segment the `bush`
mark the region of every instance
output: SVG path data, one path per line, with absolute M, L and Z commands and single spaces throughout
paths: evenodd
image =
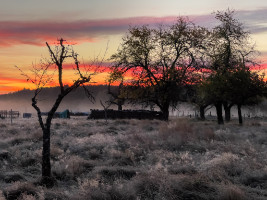
M 87 171 L 87 172 L 92 170 L 94 166 L 89 162 L 77 156 L 70 156 L 72 157 L 67 157 L 59 161 L 56 161 L 54 164 L 54 168 L 52 168 L 52 172 L 55 177 L 59 180 L 67 180 L 72 179 L 78 176 Z
M 211 129 L 206 127 L 202 128 L 197 127 L 191 122 L 185 119 L 177 121 L 167 124 L 165 124 L 159 128 L 159 142 L 166 148 L 173 151 L 174 150 L 180 150 L 182 146 L 188 144 L 189 142 L 193 143 L 197 143 L 202 140 L 209 141 L 213 140 L 215 137 L 214 131 Z
M 24 180 L 26 179 L 21 175 L 19 173 L 13 172 L 8 172 L 10 173 L 6 173 L 0 177 L 0 178 L 6 182 L 6 183 L 10 183 Z
M 243 180 L 243 182 L 244 184 L 253 188 L 257 188 L 266 189 L 267 191 L 267 174 L 265 173 L 261 174 L 250 175 Z
M 221 191 L 218 199 L 221 200 L 246 200 L 247 198 L 246 199 L 246 194 L 239 188 L 235 185 L 227 185 L 222 188 L 222 191 Z
M 100 173 L 102 177 L 104 182 L 108 181 L 109 182 L 113 182 L 117 179 L 125 179 L 129 180 L 135 176 L 136 175 L 136 171 L 131 169 L 116 167 L 111 167 L 109 168 L 105 168 L 100 171 Z
M 10 187 L 3 192 L 5 197 L 7 200 L 24 199 L 32 199 L 36 198 L 42 200 L 40 199 L 44 199 L 42 193 L 42 189 L 38 188 L 36 188 L 33 184 L 29 183 L 25 183 L 17 182 Z

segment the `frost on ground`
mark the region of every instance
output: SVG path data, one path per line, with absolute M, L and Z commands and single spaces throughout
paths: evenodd
M 108 121 L 102 120 L 87 120 L 83 118 L 74 118 L 69 120 L 63 119 L 57 119 L 53 120 L 51 143 L 51 155 L 53 176 L 57 179 L 57 186 L 47 189 L 36 184 L 41 175 L 41 164 L 42 132 L 36 119 L 18 119 L 11 125 L 8 121 L 0 120 L 0 200 L 11 199 L 31 200 L 38 199 L 71 199 L 75 200 L 90 199 L 104 200 L 115 199 L 125 200 L 130 199 L 185 199 L 206 200 L 210 199 L 227 200 L 238 200 L 251 199 L 262 200 L 267 199 L 267 124 L 259 121 L 247 121 L 244 126 L 238 126 L 236 121 L 219 127 L 214 121 L 202 122 L 180 118 L 165 122 L 153 120 L 112 120 Z

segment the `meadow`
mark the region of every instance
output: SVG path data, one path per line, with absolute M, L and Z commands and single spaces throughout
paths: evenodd
M 12 125 L 7 119 L 0 120 L 0 200 L 10 199 L 31 200 L 65 200 L 69 199 L 74 200 L 90 199 L 95 200 L 141 200 L 145 199 L 168 200 L 210 200 L 214 199 L 221 200 L 262 200 L 267 199 L 267 121 L 254 119 L 246 120 L 243 126 L 239 126 L 236 120 L 224 125 L 217 125 L 215 121 L 199 121 L 195 119 L 177 118 L 168 122 L 153 120 L 87 120 L 85 116 L 68 119 L 54 119 L 52 127 L 51 148 L 52 172 L 57 181 L 57 185 L 52 188 L 45 188 L 37 184 L 41 174 L 42 133 L 36 118 L 26 119 L 15 119 Z

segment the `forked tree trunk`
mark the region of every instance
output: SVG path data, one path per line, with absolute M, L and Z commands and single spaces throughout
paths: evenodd
M 239 124 L 242 125 L 243 123 L 242 115 L 241 106 L 239 103 L 237 107 L 238 107 L 238 112 Z
M 71 53 L 63 44 L 64 41 L 61 37 L 59 45 L 55 52 L 51 49 L 48 43 L 46 42 L 47 47 L 48 47 L 51 58 L 51 64 L 49 61 L 46 68 L 41 70 L 43 74 L 41 76 L 37 76 L 40 80 L 31 81 L 36 84 L 37 88 L 35 91 L 34 97 L 32 99 L 32 105 L 37 112 L 39 124 L 42 129 L 43 135 L 42 163 L 42 176 L 41 183 L 47 187 L 52 187 L 56 184 L 56 180 L 52 176 L 51 170 L 50 155 L 50 130 L 53 117 L 60 104 L 64 97 L 70 93 L 73 90 L 81 86 L 83 86 L 89 98 L 92 95 L 86 89 L 83 84 L 90 82 L 91 78 L 90 76 L 83 76 L 80 70 L 79 66 L 79 62 L 77 57 L 78 55 L 72 49 Z M 56 100 L 48 114 L 45 124 L 42 117 L 40 108 L 37 105 L 37 95 L 41 92 L 42 88 L 47 82 L 43 85 L 44 80 L 43 79 L 43 75 L 45 75 L 48 69 L 53 64 L 57 65 L 58 76 L 58 80 L 60 88 L 60 92 Z M 73 58 L 79 78 L 73 82 L 72 86 L 64 86 L 62 79 L 63 64 L 65 59 L 70 57 Z M 37 74 L 40 75 L 38 70 L 35 69 Z M 45 80 L 48 81 L 49 79 Z
M 32 106 L 36 109 L 38 117 L 38 120 L 42 129 L 43 133 L 43 140 L 42 159 L 42 176 L 41 183 L 47 187 L 52 187 L 56 184 L 56 180 L 52 177 L 51 169 L 50 156 L 50 132 L 52 120 L 54 115 L 62 100 L 69 92 L 68 90 L 67 92 L 63 92 L 59 94 L 53 106 L 49 112 L 45 124 L 43 122 L 40 109 L 37 105 L 36 96 L 32 99 Z
M 62 95 L 62 94 L 57 96 L 59 97 L 57 98 L 55 103 L 52 108 L 48 114 L 43 130 L 43 140 L 42 159 L 42 181 L 41 179 L 42 184 L 46 186 L 47 187 L 52 187 L 56 184 L 56 180 L 53 177 L 51 172 L 50 151 L 50 144 L 51 126 L 52 120 L 55 113 L 65 95 L 64 94 Z
M 215 104 L 217 115 L 217 120 L 218 124 L 224 124 L 224 122 L 222 114 L 222 103 L 217 103 Z

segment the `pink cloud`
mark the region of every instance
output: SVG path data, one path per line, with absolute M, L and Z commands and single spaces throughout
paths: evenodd
M 155 17 L 151 17 L 135 17 L 129 18 L 109 19 L 87 20 L 83 20 L 67 22 L 61 21 L 0 21 L 0 46 L 8 46 L 24 44 L 35 45 L 44 45 L 45 40 L 46 41 L 52 42 L 61 37 L 65 38 L 69 41 L 82 42 L 95 42 L 99 37 L 108 35 L 119 34 L 123 34 L 128 30 L 129 26 L 149 25 L 154 26 L 161 24 L 171 24 L 175 22 L 178 16 L 173 16 Z M 262 22 L 267 16 L 267 9 L 258 9 L 260 10 L 246 11 L 237 11 L 236 16 L 240 21 L 245 23 L 246 27 L 253 32 L 267 31 L 267 27 Z M 199 25 L 211 28 L 216 24 L 216 21 L 214 15 L 208 14 L 206 15 L 195 15 L 189 16 L 189 19 Z
M 129 18 L 117 19 L 95 20 L 90 20 L 67 22 L 59 22 L 37 21 L 0 21 L 0 46 L 9 46 L 22 44 L 37 45 L 44 45 L 44 41 L 55 41 L 55 39 L 61 37 L 71 40 L 79 42 L 94 42 L 98 37 L 108 35 L 116 34 L 120 34 L 126 32 L 130 25 L 136 26 L 137 25 L 146 25 L 150 24 L 154 25 L 162 23 L 173 23 L 177 17 L 173 16 L 169 17 L 143 17 Z

